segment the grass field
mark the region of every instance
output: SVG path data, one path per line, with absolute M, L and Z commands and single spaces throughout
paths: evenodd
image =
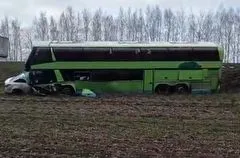
M 0 93 L 0 157 L 219 157 L 239 157 L 240 153 L 240 94 L 218 94 L 207 96 L 164 96 L 146 95 L 124 96 L 103 96 L 99 98 L 92 99 L 79 97 L 62 97 L 58 96 L 52 97 L 14 96 L 7 96 Z M 18 72 L 22 65 L 15 66 L 13 63 L 11 68 L 7 66 L 0 66 L 0 70 L 5 69 L 1 75 L 2 79 Z
M 0 62 L 0 83 L 4 83 L 3 82 L 5 79 L 14 75 L 16 75 L 23 71 L 24 69 L 24 63 L 20 62 Z
M 57 156 L 62 157 L 150 157 L 158 156 L 177 157 L 238 157 L 240 153 L 240 101 L 239 96 L 216 95 L 216 96 L 195 97 L 191 96 L 173 96 L 169 97 L 149 96 L 133 96 L 123 97 L 117 96 L 105 97 L 98 99 L 74 98 L 64 98 L 54 97 L 50 98 L 26 97 L 14 97 L 2 96 L 0 99 L 0 122 L 1 126 L 0 131 L 0 157 L 15 157 L 19 156 L 26 157 L 53 157 Z
M 24 69 L 24 63 L 22 62 L 0 62 L 0 94 L 3 94 L 3 88 L 4 84 L 3 86 L 4 80 L 5 80 L 10 77 L 17 75 L 23 71 Z

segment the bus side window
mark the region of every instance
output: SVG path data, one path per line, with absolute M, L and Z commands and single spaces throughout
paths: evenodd
M 87 81 L 91 80 L 90 79 L 90 72 L 86 72 L 76 71 L 74 73 L 74 80 Z
M 111 56 L 108 59 L 108 60 L 113 61 L 138 61 L 140 57 L 140 53 L 139 49 L 133 48 L 114 48 L 113 47 L 112 52 Z
M 219 61 L 220 59 L 219 54 L 217 48 L 194 48 L 191 56 L 192 58 L 192 60 L 197 61 Z
M 86 61 L 106 61 L 108 56 L 109 56 L 110 52 L 110 48 L 85 48 L 83 49 L 86 57 L 84 57 L 86 58 L 82 60 Z
M 116 81 L 133 80 L 143 80 L 143 70 L 93 70 L 91 76 L 91 81 L 96 82 L 112 81 Z
M 169 48 L 168 51 L 169 49 L 168 55 L 167 57 L 168 61 L 189 61 L 191 60 L 190 55 L 192 52 L 192 48 Z
M 32 64 L 39 64 L 47 62 L 51 62 L 52 60 L 52 58 L 50 48 L 37 48 L 34 53 L 32 59 Z
M 142 48 L 141 51 L 141 60 L 144 61 L 163 61 L 167 60 L 167 56 L 168 52 L 167 48 Z

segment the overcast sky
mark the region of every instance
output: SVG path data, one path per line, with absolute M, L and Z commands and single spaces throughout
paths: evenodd
M 147 4 L 152 5 L 158 4 L 161 8 L 170 8 L 178 10 L 182 8 L 185 10 L 192 10 L 194 11 L 214 9 L 218 8 L 218 6 L 223 5 L 226 7 L 233 7 L 235 8 L 240 7 L 240 0 L 0 0 L 0 19 L 4 16 L 8 16 L 12 18 L 17 17 L 21 22 L 21 26 L 26 26 L 31 25 L 33 19 L 36 14 L 37 16 L 40 11 L 47 12 L 47 15 L 52 15 L 58 17 L 63 10 L 68 6 L 72 6 L 75 10 L 79 10 L 84 8 L 88 8 L 94 10 L 100 7 L 104 10 L 115 15 L 118 11 L 120 6 L 124 8 L 130 7 L 135 8 L 146 8 Z

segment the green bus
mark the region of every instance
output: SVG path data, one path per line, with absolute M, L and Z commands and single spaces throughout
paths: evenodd
M 155 93 L 159 94 L 182 93 L 190 93 L 196 91 L 202 91 L 217 92 L 220 87 L 220 82 L 223 53 L 222 48 L 213 43 L 163 43 L 157 42 L 149 43 L 127 42 L 84 42 L 80 43 L 62 42 L 46 43 L 44 42 L 34 46 L 25 65 L 25 70 L 31 72 L 32 76 L 32 85 L 45 84 L 57 84 L 63 86 L 65 91 L 72 94 L 83 89 L 89 89 L 97 93 Z

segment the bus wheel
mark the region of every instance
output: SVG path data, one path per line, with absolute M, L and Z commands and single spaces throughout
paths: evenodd
M 165 85 L 158 85 L 155 90 L 156 93 L 160 95 L 168 95 L 170 92 L 170 87 L 171 86 L 167 85 L 163 84 Z
M 75 95 L 75 92 L 72 86 L 64 86 L 62 89 L 62 93 L 66 95 L 72 96 Z
M 187 85 L 185 84 L 178 84 L 180 85 L 176 85 L 175 90 L 176 93 L 179 94 L 187 94 L 189 91 L 189 89 Z

